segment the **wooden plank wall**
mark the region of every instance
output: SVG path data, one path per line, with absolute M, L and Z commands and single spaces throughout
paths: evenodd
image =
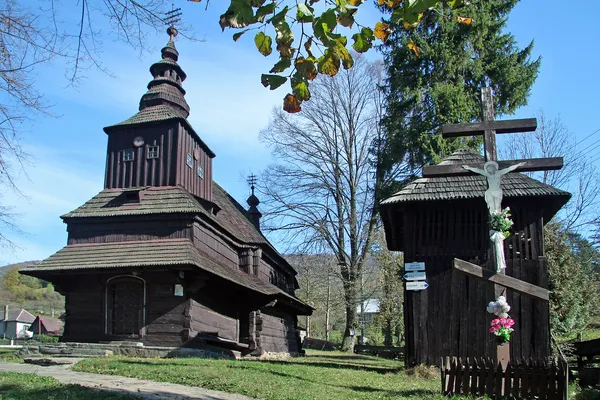
M 238 270 L 240 265 L 240 260 L 238 250 L 228 243 L 220 236 L 197 222 L 195 222 L 193 226 L 194 245 L 202 252 L 220 264 Z
M 193 136 L 183 125 L 179 124 L 178 156 L 176 164 L 176 184 L 181 185 L 191 193 L 212 202 L 212 160 L 207 154 L 200 144 Z M 187 166 L 187 154 L 193 155 L 196 150 L 201 157 L 197 160 L 193 157 L 193 167 Z M 197 168 L 200 164 L 204 170 L 204 176 L 200 178 L 197 174 Z
M 261 310 L 262 324 L 262 328 L 260 332 L 260 342 L 263 350 L 267 352 L 286 352 L 297 353 L 299 350 L 298 336 L 296 331 L 295 316 L 272 309 L 269 308 Z
M 65 295 L 65 306 L 66 314 L 64 334 L 62 340 L 67 342 L 90 341 L 95 341 L 100 340 L 105 337 L 104 332 L 104 287 L 99 281 L 97 277 L 88 275 L 70 277 L 60 283 L 60 285 Z
M 489 244 L 487 236 L 487 210 L 484 203 L 463 201 L 451 204 L 440 202 L 406 209 L 403 223 L 406 229 L 404 258 L 406 262 L 425 261 L 428 286 L 426 290 L 405 292 L 406 361 L 408 366 L 422 363 L 433 365 L 439 362 L 440 357 L 450 356 L 467 357 L 496 357 L 495 337 L 488 332 L 491 315 L 485 311 L 487 304 L 495 298 L 493 285 L 461 274 L 452 274 L 452 260 L 456 257 L 481 265 L 487 261 Z M 528 257 L 508 260 L 507 274 L 547 288 L 547 269 L 542 255 L 543 249 L 538 242 L 541 238 L 541 210 L 530 209 L 513 216 L 519 223 L 520 232 L 507 240 L 512 247 L 504 246 L 508 257 Z M 507 299 L 515 311 L 511 314 L 516 322 L 511 354 L 516 357 L 545 357 L 548 353 L 548 307 L 543 302 L 525 298 L 519 294 L 508 292 Z M 522 246 L 517 253 L 513 246 Z
M 176 135 L 178 128 L 178 122 L 169 122 L 160 124 L 135 128 L 125 127 L 110 133 L 107 148 L 107 159 L 104 188 L 123 188 L 145 186 L 174 186 L 176 182 L 175 167 L 177 160 L 177 139 Z M 148 146 L 154 146 L 159 145 L 159 159 L 147 159 Z M 123 161 L 122 151 L 127 149 L 134 149 L 134 161 Z M 133 144 L 133 139 L 139 136 L 144 137 L 145 144 L 136 148 Z
M 213 334 L 221 338 L 237 341 L 239 341 L 238 320 L 219 313 L 200 303 L 190 298 L 189 318 L 190 316 L 190 327 L 194 332 L 201 333 Z
M 82 223 L 76 223 L 71 221 L 68 226 L 68 244 L 101 243 L 132 241 L 164 239 L 176 239 L 191 238 L 191 230 L 188 226 L 186 220 L 171 216 L 163 218 L 159 216 L 135 216 L 137 217 L 128 219 L 120 218 L 116 219 L 104 218 L 96 223 L 87 220 Z

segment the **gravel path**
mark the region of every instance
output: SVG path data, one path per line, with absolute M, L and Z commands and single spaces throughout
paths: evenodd
M 76 384 L 93 389 L 110 391 L 150 400 L 166 399 L 171 400 L 179 399 L 184 400 L 190 399 L 213 400 L 252 400 L 251 398 L 236 394 L 232 394 L 202 389 L 183 385 L 157 382 L 117 376 L 96 374 L 71 371 L 70 365 L 46 366 L 0 362 L 0 372 L 34 373 L 38 375 L 52 377 L 65 384 Z

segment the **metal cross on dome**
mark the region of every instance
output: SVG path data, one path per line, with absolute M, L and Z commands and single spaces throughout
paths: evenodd
M 175 36 L 177 35 L 177 31 L 175 27 L 176 23 L 181 21 L 181 14 L 182 16 L 181 8 L 174 8 L 174 3 L 172 3 L 172 7 L 171 11 L 166 12 L 163 21 L 168 28 L 167 32 L 168 32 L 171 37 L 170 41 L 173 41 Z

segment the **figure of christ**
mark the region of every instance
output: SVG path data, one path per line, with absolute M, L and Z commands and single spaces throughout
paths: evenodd
M 500 170 L 498 164 L 494 161 L 489 161 L 484 164 L 484 169 L 473 168 L 466 165 L 462 165 L 463 168 L 484 176 L 487 178 L 488 188 L 485 193 L 485 200 L 489 211 L 490 217 L 501 212 L 502 193 L 501 184 L 502 176 L 516 169 L 525 163 L 519 163 Z M 494 244 L 493 248 L 495 260 L 496 272 L 499 273 L 506 267 L 503 242 L 505 238 L 503 233 L 494 230 L 490 230 L 490 239 Z
M 482 169 L 470 167 L 466 165 L 461 166 L 465 169 L 484 176 L 487 178 L 488 188 L 485 193 L 485 199 L 489 212 L 490 216 L 501 212 L 501 205 L 503 194 L 502 195 L 501 182 L 502 176 L 512 171 L 525 164 L 524 162 L 512 165 L 504 169 L 500 170 L 498 164 L 494 161 L 489 161 L 484 164 L 484 168 Z

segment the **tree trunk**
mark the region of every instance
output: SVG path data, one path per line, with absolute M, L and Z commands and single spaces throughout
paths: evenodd
M 393 346 L 393 337 L 394 329 L 391 319 L 386 318 L 384 330 L 384 345 L 388 347 Z
M 327 286 L 326 308 L 325 317 L 325 340 L 329 342 L 330 336 L 330 332 L 329 328 L 330 324 L 330 310 L 331 288 L 331 283 L 330 279 L 331 275 L 328 271 Z
M 342 351 L 349 352 L 353 352 L 355 343 L 357 320 L 357 316 L 356 303 L 357 305 L 356 281 L 352 281 L 345 284 L 346 288 L 345 292 L 346 304 L 346 326 L 342 346 Z

